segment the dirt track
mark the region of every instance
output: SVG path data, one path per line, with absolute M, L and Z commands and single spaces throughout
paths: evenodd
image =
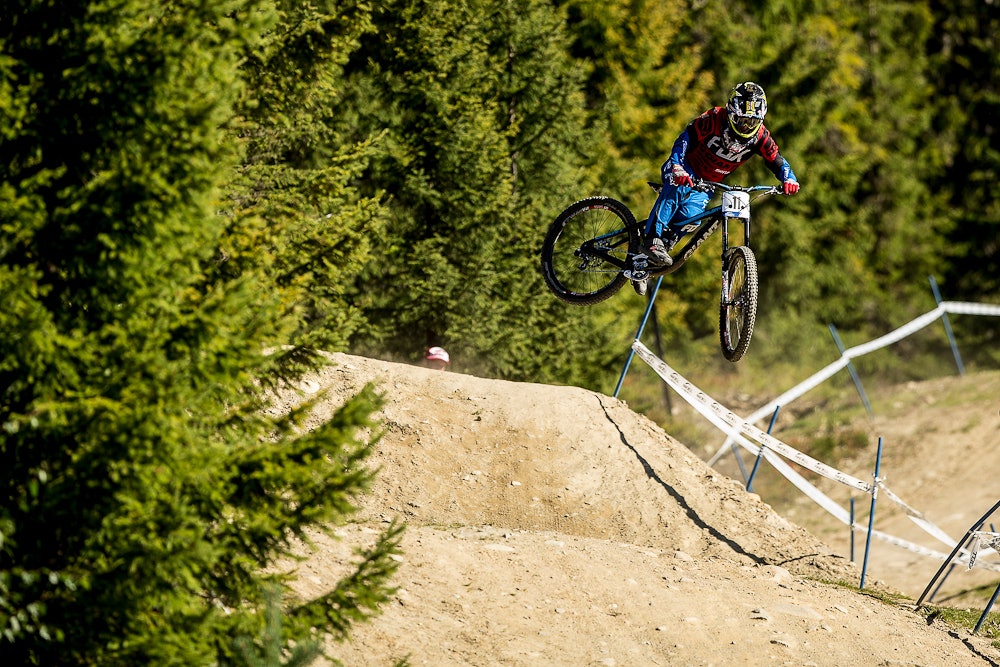
M 408 656 L 411 665 L 683 665 L 987 665 L 1000 663 L 1000 652 L 986 641 L 856 591 L 860 571 L 837 550 L 782 517 L 734 481 L 706 466 L 696 455 L 619 400 L 578 388 L 504 382 L 336 354 L 337 366 L 312 379 L 328 393 L 317 407 L 312 424 L 327 419 L 339 403 L 369 381 L 378 382 L 388 402 L 382 413 L 387 429 L 375 457 L 382 470 L 358 520 L 338 530 L 340 539 L 317 538 L 317 551 L 299 567 L 298 591 L 307 596 L 326 590 L 344 573 L 355 545 L 369 543 L 389 519 L 401 518 L 408 524 L 396 598 L 373 623 L 358 627 L 350 645 L 331 645 L 330 652 L 348 665 L 386 665 Z M 883 587 L 878 569 L 873 567 L 867 588 Z M 828 529 L 817 521 L 815 533 Z

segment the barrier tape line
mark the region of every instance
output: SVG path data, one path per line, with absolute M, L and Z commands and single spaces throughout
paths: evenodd
M 742 433 L 788 459 L 812 471 L 868 494 L 873 493 L 873 484 L 864 481 L 835 469 L 789 446 L 777 439 L 767 434 L 733 413 L 693 385 L 653 354 L 641 342 L 637 341 L 633 345 L 633 349 L 648 364 L 673 388 L 691 403 L 697 403 L 731 428 L 733 432 Z
M 926 532 L 951 548 L 955 547 L 956 541 L 901 499 L 880 480 L 875 484 L 865 482 L 820 462 L 798 451 L 748 423 L 711 398 L 657 357 L 637 339 L 631 347 L 664 381 L 716 427 L 726 434 L 729 442 L 735 442 L 755 455 L 759 453 L 783 476 L 826 511 L 846 525 L 851 526 L 849 513 L 789 466 L 779 454 L 818 474 L 866 493 L 873 494 L 880 488 L 887 497 L 902 508 L 907 517 Z M 871 534 L 878 539 L 918 554 L 945 560 L 948 555 L 873 529 Z M 1000 563 L 977 562 L 976 567 L 1000 572 Z M 968 561 L 969 555 L 955 557 L 957 562 Z M 751 442 L 748 437 L 755 439 L 759 444 Z M 860 530 L 857 523 L 851 529 Z
M 778 456 L 770 452 L 765 447 L 763 456 L 779 473 L 822 508 L 846 526 L 850 526 L 852 531 L 867 534 L 868 524 L 856 523 L 852 527 L 849 512 L 809 482 Z M 949 554 L 934 550 L 904 539 L 893 536 L 873 528 L 872 535 L 879 540 L 917 554 L 943 561 Z M 983 569 L 1000 572 L 1000 563 L 988 562 L 979 562 L 978 566 Z M 965 554 L 954 558 L 955 562 L 968 563 L 971 555 Z M 737 435 L 736 439 L 746 448 L 745 439 Z M 990 552 L 980 549 L 979 554 L 987 554 Z M 887 489 L 883 486 L 883 492 Z
M 778 456 L 765 449 L 763 456 L 775 469 L 818 505 L 846 526 L 850 526 L 852 531 L 867 534 L 868 525 L 855 522 L 852 527 L 849 512 L 809 482 Z M 934 550 L 904 539 L 893 536 L 873 528 L 872 536 L 881 541 L 917 554 L 943 561 L 949 554 Z M 978 566 L 983 569 L 1000 572 L 1000 563 L 979 561 Z M 970 555 L 966 554 L 955 558 L 955 562 L 968 563 Z M 736 439 L 746 448 L 745 439 L 737 435 Z M 987 554 L 987 550 L 980 550 L 979 554 Z
M 772 414 L 780 406 L 784 406 L 817 386 L 847 366 L 851 360 L 887 346 L 931 324 L 946 314 L 962 314 L 986 316 L 1000 316 L 1000 305 L 963 302 L 943 301 L 936 308 L 889 333 L 864 344 L 846 349 L 838 360 L 830 364 L 805 380 L 782 394 L 746 417 L 747 422 L 756 423 Z M 732 441 L 726 440 L 707 463 L 712 467 L 729 447 Z

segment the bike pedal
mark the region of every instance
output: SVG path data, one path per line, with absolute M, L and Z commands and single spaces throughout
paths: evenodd
M 632 268 L 628 269 L 623 272 L 626 278 L 636 281 L 646 280 L 649 276 L 647 269 L 648 263 L 648 258 L 643 252 L 632 256 Z

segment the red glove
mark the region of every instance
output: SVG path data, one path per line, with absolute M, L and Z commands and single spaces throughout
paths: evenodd
M 690 187 L 694 185 L 694 182 L 691 176 L 679 165 L 673 165 L 671 171 L 672 183 L 677 186 L 686 186 Z
M 783 193 L 786 195 L 792 195 L 796 194 L 799 190 L 799 183 L 795 181 L 791 180 L 783 181 Z

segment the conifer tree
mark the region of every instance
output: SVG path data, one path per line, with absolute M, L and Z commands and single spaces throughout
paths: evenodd
M 936 112 L 931 141 L 947 152 L 947 166 L 931 183 L 931 187 L 944 199 L 955 223 L 948 236 L 946 249 L 932 273 L 941 281 L 945 299 L 997 302 L 1000 291 L 1000 204 L 996 195 L 997 174 L 1000 170 L 1000 132 L 996 123 L 1000 113 L 1000 14 L 994 4 L 974 1 L 942 2 L 933 0 L 929 3 L 933 13 L 934 28 L 927 42 L 934 87 L 931 103 Z M 958 325 L 968 362 L 980 356 L 995 360 L 1000 358 L 996 343 L 998 330 L 990 318 L 966 318 Z
M 544 288 L 538 268 L 538 253 L 545 230 L 560 209 L 579 197 L 592 147 L 576 64 L 569 57 L 561 16 L 539 0 L 438 2 L 389 1 L 378 6 L 373 19 L 377 32 L 366 38 L 348 69 L 352 93 L 338 112 L 366 137 L 385 132 L 363 180 L 368 192 L 385 191 L 390 212 L 385 237 L 380 239 L 377 256 L 356 280 L 355 297 L 371 326 L 352 341 L 352 351 L 382 350 L 403 359 L 416 359 L 429 345 L 442 344 L 455 356 L 453 367 L 511 378 L 554 379 L 586 383 L 603 371 L 578 361 L 588 357 L 606 368 L 608 358 L 600 353 L 605 332 L 588 325 L 592 313 L 564 308 Z M 559 354 L 553 354 L 553 337 L 559 342 Z
M 593 0 L 568 0 L 563 2 L 569 14 L 569 29 L 574 38 L 573 53 L 584 62 L 590 62 L 587 93 L 594 115 L 607 129 L 610 154 L 603 159 L 603 175 L 607 186 L 622 181 L 622 190 L 631 195 L 646 194 L 645 181 L 658 176 L 660 163 L 668 156 L 676 137 L 690 119 L 710 106 L 715 76 L 702 68 L 702 46 L 685 38 L 685 16 L 688 11 L 687 3 L 677 0 L 656 3 L 634 0 L 610 4 Z
M 362 197 L 353 184 L 375 152 L 374 137 L 335 131 L 338 101 L 342 94 L 342 67 L 358 46 L 360 37 L 371 30 L 370 9 L 365 3 L 332 1 L 325 3 L 278 2 L 280 20 L 255 47 L 248 50 L 240 71 L 249 84 L 238 110 L 241 120 L 233 140 L 243 140 L 246 149 L 235 179 L 230 186 L 229 201 L 234 212 L 241 216 L 252 214 L 267 221 L 264 227 L 245 234 L 230 233 L 224 244 L 227 251 L 226 271 L 237 274 L 247 265 L 266 270 L 270 280 L 285 291 L 285 308 L 299 310 L 299 327 L 289 338 L 290 347 L 281 352 L 288 372 L 296 372 L 295 360 L 309 362 L 311 350 L 342 351 L 351 333 L 359 327 L 363 316 L 346 294 L 354 275 L 367 260 L 382 226 L 378 196 Z
M 1000 169 L 1000 133 L 996 124 L 1000 115 L 1000 43 L 1000 14 L 993 3 L 960 0 L 956 2 L 931 1 L 935 27 L 928 39 L 928 49 L 933 65 L 936 117 L 934 142 L 953 148 L 947 168 L 932 184 L 945 197 L 958 222 L 951 233 L 948 255 L 953 265 L 947 273 L 951 298 L 995 299 L 1000 287 L 1000 208 L 996 194 L 997 173 Z
M 299 428 L 307 407 L 275 417 L 258 382 L 279 372 L 280 355 L 268 354 L 304 327 L 288 304 L 293 292 L 275 285 L 264 261 L 246 262 L 231 272 L 219 251 L 233 238 L 246 239 L 262 222 L 243 214 L 220 215 L 223 188 L 236 164 L 231 124 L 241 85 L 238 62 L 273 25 L 274 8 L 266 2 L 186 3 L 129 0 L 117 3 L 70 3 L 53 12 L 49 3 L 25 1 L 6 8 L 0 19 L 0 218 L 5 233 L 0 253 L 0 618 L 0 656 L 17 665 L 225 664 L 236 656 L 236 638 L 262 636 L 267 585 L 284 578 L 265 569 L 291 550 L 291 539 L 346 515 L 372 474 L 363 464 L 374 442 L 361 436 L 380 400 L 370 389 L 348 402 L 328 424 L 306 434 Z M 352 622 L 373 613 L 387 594 L 399 529 L 392 528 L 334 591 L 291 607 L 282 626 L 286 644 L 308 642 L 316 630 L 344 638 Z
M 647 217 L 657 196 L 646 183 L 660 181 L 660 167 L 669 155 L 675 140 L 690 120 L 714 104 L 715 73 L 703 66 L 703 50 L 707 45 L 687 38 L 689 3 L 678 0 L 654 3 L 637 0 L 611 4 L 594 0 L 567 0 L 569 28 L 574 37 L 572 53 L 590 68 L 587 90 L 592 124 L 605 132 L 604 152 L 598 155 L 595 166 L 600 182 L 595 191 L 581 194 L 608 194 L 624 201 L 640 221 Z M 656 306 L 662 330 L 670 340 L 684 342 L 696 336 L 715 335 L 717 314 L 711 300 L 716 291 L 713 266 L 699 256 L 680 273 L 663 278 L 663 293 Z M 629 343 L 638 323 L 641 300 L 627 293 L 603 306 L 605 320 L 618 323 L 618 345 Z

